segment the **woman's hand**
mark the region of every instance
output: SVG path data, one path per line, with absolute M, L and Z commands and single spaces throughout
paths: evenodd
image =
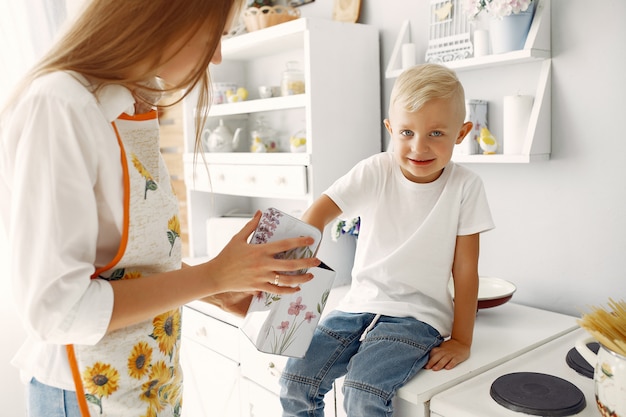
M 233 291 L 238 292 L 249 292 L 264 291 L 276 294 L 290 294 L 300 290 L 299 285 L 308 281 L 314 277 L 309 273 L 293 275 L 284 273 L 318 266 L 320 262 L 317 258 L 289 259 L 276 259 L 275 255 L 279 253 L 300 247 L 313 245 L 314 241 L 313 237 L 303 237 L 293 238 L 262 244 L 248 244 L 248 238 L 255 230 L 261 218 L 261 212 L 257 211 L 253 219 L 242 228 L 213 260 L 199 266 L 207 269 L 207 277 L 213 281 L 216 288 L 213 294 Z
M 252 298 L 256 293 L 242 292 L 226 292 L 206 297 L 200 300 L 214 305 L 229 313 L 242 317 L 245 316 L 249 308 Z

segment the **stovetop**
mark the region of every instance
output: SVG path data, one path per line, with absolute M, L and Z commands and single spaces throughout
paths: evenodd
M 573 416 L 582 417 L 596 417 L 601 416 L 595 404 L 594 384 L 592 379 L 576 371 L 568 364 L 566 359 L 569 351 L 573 348 L 577 340 L 587 338 L 589 334 L 580 328 L 541 346 L 454 387 L 440 393 L 432 397 L 430 404 L 431 417 L 522 417 L 529 414 L 511 410 L 498 403 L 489 393 L 495 380 L 505 375 L 520 373 L 537 373 L 550 375 L 571 383 L 581 391 L 584 396 L 586 403 L 585 408 Z

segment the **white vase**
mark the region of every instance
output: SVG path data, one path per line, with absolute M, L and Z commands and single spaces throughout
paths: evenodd
M 490 33 L 492 53 L 497 54 L 523 49 L 532 22 L 537 0 L 530 2 L 530 5 L 526 11 L 504 17 L 500 19 L 495 18 L 490 21 Z

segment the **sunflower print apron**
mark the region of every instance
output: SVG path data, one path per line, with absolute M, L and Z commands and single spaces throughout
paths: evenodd
M 96 346 L 70 345 L 67 349 L 82 417 L 128 416 L 133 417 L 169 417 L 180 416 L 182 401 L 182 372 L 179 361 L 179 350 L 181 338 L 181 308 L 161 314 L 148 321 L 108 333 Z M 120 147 L 124 179 L 124 224 L 121 243 L 115 258 L 110 264 L 96 270 L 92 277 L 109 280 L 146 279 L 152 274 L 178 269 L 181 265 L 180 227 L 177 201 L 172 189 L 169 176 L 159 152 L 159 130 L 156 110 L 148 113 L 132 117 L 124 114 L 113 123 Z

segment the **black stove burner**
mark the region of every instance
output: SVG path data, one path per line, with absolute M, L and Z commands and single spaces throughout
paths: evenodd
M 566 363 L 573 369 L 580 374 L 588 378 L 593 379 L 594 375 L 594 369 L 580 354 L 575 348 L 571 348 L 568 352 L 566 356 Z M 595 353 L 597 353 L 600 345 L 597 342 L 593 342 L 586 345 Z
M 497 379 L 491 384 L 490 395 L 497 403 L 510 410 L 532 415 L 556 417 L 569 416 L 577 413 L 584 409 L 586 405 L 585 397 L 581 390 L 571 383 L 561 378 L 545 374 L 530 372 L 520 372 L 503 375 Z

